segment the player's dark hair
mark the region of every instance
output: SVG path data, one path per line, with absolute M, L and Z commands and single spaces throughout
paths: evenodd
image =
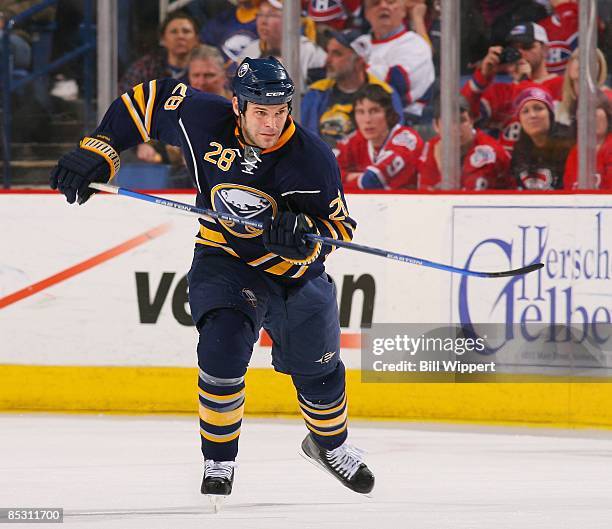
M 159 29 L 159 38 L 162 38 L 169 24 L 173 21 L 179 19 L 185 19 L 191 22 L 192 25 L 196 34 L 199 34 L 199 24 L 195 18 L 185 11 L 179 10 L 170 12 L 162 22 Z
M 366 84 L 355 93 L 353 100 L 353 108 L 351 116 L 355 124 L 355 108 L 358 102 L 367 99 L 378 104 L 384 109 L 388 126 L 390 129 L 400 122 L 400 117 L 393 106 L 391 94 L 381 86 L 376 84 Z

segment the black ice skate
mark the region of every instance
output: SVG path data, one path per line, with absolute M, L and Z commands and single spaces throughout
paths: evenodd
M 218 512 L 224 499 L 231 494 L 234 476 L 234 469 L 236 465 L 234 461 L 221 461 L 205 460 L 205 466 L 204 475 L 201 487 L 201 493 L 208 496 L 214 508 L 215 512 Z
M 358 493 L 367 494 L 373 489 L 375 481 L 374 476 L 362 459 L 362 452 L 346 443 L 333 450 L 327 450 L 319 446 L 310 433 L 302 442 L 302 455 L 308 460 L 336 478 L 346 487 Z

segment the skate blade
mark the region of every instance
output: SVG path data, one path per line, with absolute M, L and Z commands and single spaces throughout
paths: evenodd
M 215 514 L 218 514 L 221 510 L 221 509 L 224 504 L 227 497 L 228 496 L 220 495 L 208 494 L 205 496 L 207 496 L 213 508 Z
M 299 452 L 300 456 L 306 460 L 316 468 L 328 476 L 332 478 L 336 481 L 341 481 L 332 474 L 327 470 L 327 468 L 311 457 L 301 448 Z M 373 496 L 372 492 L 364 494 L 353 490 L 348 487 L 341 482 L 340 483 L 341 485 L 352 492 L 368 498 L 373 499 Z

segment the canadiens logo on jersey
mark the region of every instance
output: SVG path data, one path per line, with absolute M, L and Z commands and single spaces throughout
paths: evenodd
M 263 222 L 265 219 L 275 215 L 278 209 L 276 202 L 273 197 L 257 189 L 242 185 L 227 183 L 215 185 L 211 192 L 211 201 L 214 211 L 229 214 L 247 219 Z M 252 238 L 262 234 L 262 230 L 249 226 L 245 226 L 223 220 L 219 222 L 232 234 L 242 238 Z
M 309 15 L 317 22 L 322 22 L 341 17 L 345 12 L 342 0 L 310 0 L 309 7 Z
M 546 168 L 538 168 L 530 172 L 527 170 L 520 172 L 519 176 L 523 184 L 526 189 L 540 190 L 549 189 L 552 187 L 553 177 L 551 170 Z
M 546 68 L 552 73 L 563 74 L 574 48 L 575 49 L 576 44 L 575 41 L 573 47 L 564 42 L 555 42 L 553 43 L 549 43 L 549 47 L 546 60 Z

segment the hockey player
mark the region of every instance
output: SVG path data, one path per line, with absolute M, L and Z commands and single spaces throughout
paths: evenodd
M 224 496 L 231 493 L 245 398 L 245 372 L 262 326 L 273 339 L 272 364 L 277 371 L 291 375 L 297 398 L 309 432 L 302 444 L 303 455 L 356 492 L 367 493 L 374 487 L 374 477 L 357 451 L 347 444 L 347 406 L 344 365 L 339 357 L 340 332 L 334 286 L 324 270 L 324 261 L 331 249 L 305 240 L 304 234 L 317 233 L 340 240 L 350 241 L 355 223 L 348 215 L 335 158 L 324 142 L 295 123 L 290 115 L 294 84 L 283 67 L 274 57 L 243 60 L 233 81 L 233 101 L 198 92 L 173 79 L 155 80 L 136 86 L 114 101 L 94 134 L 81 140 L 79 148 L 63 156 L 51 174 L 51 188 L 58 188 L 70 202 L 84 203 L 92 192 L 87 186 L 92 182 L 105 182 L 119 170 L 119 151 L 153 138 L 181 147 L 197 188 L 196 206 L 262 221 L 266 226 L 263 231 L 223 221 L 216 222 L 200 219 L 192 266 L 188 276 L 191 313 L 200 335 L 198 346 L 200 435 L 205 464 L 201 493 Z

